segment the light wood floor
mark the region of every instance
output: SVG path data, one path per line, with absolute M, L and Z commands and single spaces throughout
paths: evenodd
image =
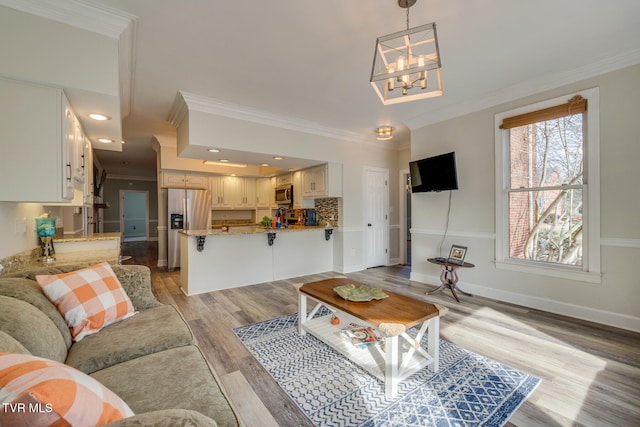
M 484 298 L 460 295 L 461 303 L 457 302 L 445 291 L 428 297 L 429 301 L 446 305 L 451 311 L 441 319 L 441 337 L 465 348 L 541 378 L 541 384 L 509 420 L 508 426 L 640 426 L 640 334 Z M 153 290 L 162 302 L 177 305 L 191 326 L 204 353 L 214 368 L 244 423 L 248 426 L 312 426 L 308 420 L 253 358 L 232 332 L 232 328 L 295 312 L 298 308 L 294 284 L 336 276 L 338 273 L 327 273 L 186 297 L 179 289 L 180 273 L 152 267 Z M 346 275 L 352 279 L 418 298 L 425 298 L 425 292 L 434 286 L 409 281 L 409 269 L 399 266 L 377 268 Z M 142 247 L 132 251 L 135 263 L 155 265 L 157 258 Z

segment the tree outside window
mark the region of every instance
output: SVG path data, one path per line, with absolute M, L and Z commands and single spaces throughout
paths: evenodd
M 509 128 L 509 152 L 508 221 L 509 257 L 515 259 L 578 266 L 583 264 L 583 195 L 585 191 L 584 168 L 584 140 L 583 133 L 584 113 L 568 114 L 558 117 Z

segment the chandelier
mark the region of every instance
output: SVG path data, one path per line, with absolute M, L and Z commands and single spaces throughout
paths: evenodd
M 398 5 L 406 10 L 406 30 L 401 31 L 377 38 L 370 81 L 372 86 L 384 105 L 389 105 L 439 96 L 443 94 L 440 73 L 441 64 L 435 23 L 426 24 L 413 28 L 409 28 L 409 8 L 415 4 L 416 0 L 398 0 Z

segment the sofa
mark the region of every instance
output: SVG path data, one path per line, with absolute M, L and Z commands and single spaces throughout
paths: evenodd
M 54 275 L 75 271 L 87 266 L 69 265 L 57 267 L 44 267 L 0 277 L 0 353 L 30 355 L 58 362 L 78 370 L 92 378 L 121 398 L 135 415 L 108 423 L 109 427 L 146 426 L 239 426 L 239 421 L 219 383 L 218 379 L 197 345 L 193 333 L 179 311 L 173 305 L 161 304 L 152 293 L 150 271 L 147 267 L 136 265 L 112 265 L 112 269 L 130 300 L 136 314 L 102 328 L 96 333 L 74 342 L 67 323 L 56 307 L 47 297 L 35 279 L 37 275 Z

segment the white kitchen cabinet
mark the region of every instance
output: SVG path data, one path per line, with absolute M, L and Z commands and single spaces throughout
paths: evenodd
M 302 173 L 302 171 L 297 171 L 292 174 L 293 196 L 293 202 L 292 209 L 299 209 L 314 208 L 314 203 L 312 198 L 307 199 L 303 198 Z
M 94 185 L 93 162 L 93 152 L 90 140 L 85 136 L 83 139 L 83 171 L 84 175 L 83 204 L 92 206 L 94 202 Z
M 256 178 L 256 208 L 268 208 L 275 207 L 275 188 L 272 182 L 272 178 Z
M 63 91 L 59 89 L 0 78 L 0 115 L 2 122 L 0 129 L 0 141 L 2 141 L 2 154 L 0 158 L 0 181 L 7 185 L 0 185 L 0 201 L 25 202 L 69 202 L 74 196 L 72 153 L 69 139 L 74 130 L 68 123 L 74 115 Z
M 85 172 L 85 155 L 84 151 L 85 139 L 85 135 L 80 123 L 76 116 L 72 113 L 73 131 L 73 138 L 69 140 L 70 148 L 73 178 L 74 187 L 84 192 Z
M 185 188 L 202 189 L 208 189 L 208 177 L 204 175 L 200 175 L 190 174 L 186 173 L 185 176 Z
M 169 188 L 184 188 L 205 189 L 209 188 L 209 181 L 206 175 L 183 173 L 185 172 L 167 171 L 162 171 L 162 187 Z
M 233 208 L 256 208 L 256 178 L 234 177 L 229 177 L 232 184 L 231 190 L 232 192 Z
M 289 173 L 288 174 L 278 175 L 276 178 L 276 186 L 291 185 L 292 183 L 292 175 L 293 174 Z
M 232 208 L 233 204 L 232 199 L 232 192 L 231 188 L 233 184 L 228 178 L 232 177 L 216 176 L 209 176 L 209 187 L 212 197 L 212 208 L 225 209 Z
M 303 170 L 302 171 L 302 197 L 307 198 L 336 197 L 342 197 L 342 164 L 328 163 L 323 165 Z

